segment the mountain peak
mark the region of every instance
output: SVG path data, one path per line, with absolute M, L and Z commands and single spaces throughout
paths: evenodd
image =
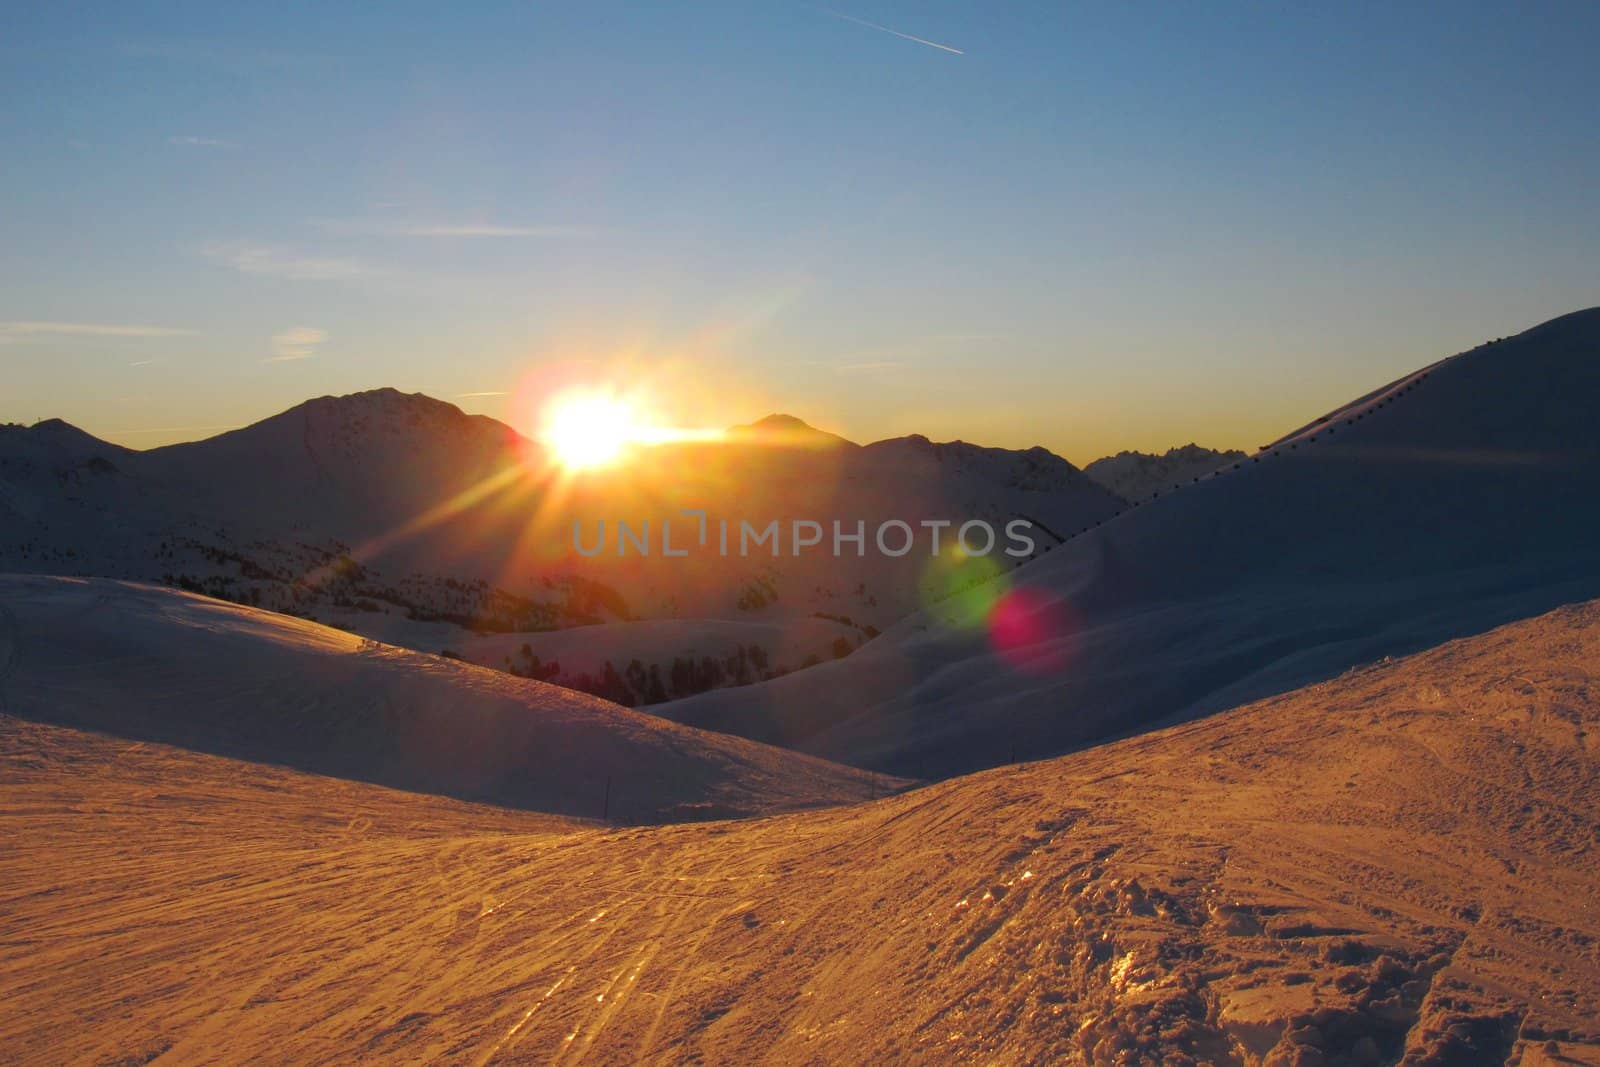
M 341 395 L 326 395 L 305 401 L 297 407 L 310 410 L 322 409 L 344 411 L 423 411 L 440 414 L 451 413 L 464 414 L 457 406 L 421 393 L 406 393 L 388 386 Z
M 1127 501 L 1142 500 L 1174 486 L 1192 482 L 1224 466 L 1244 459 L 1246 454 L 1238 450 L 1218 450 L 1192 443 L 1170 448 L 1163 454 L 1125 450 L 1090 463 L 1082 469 L 1089 477 Z
M 798 417 L 783 413 L 772 413 L 750 424 L 734 426 L 729 431 L 730 436 L 754 439 L 760 443 L 792 447 L 829 448 L 853 444 L 847 440 L 832 433 L 815 428 Z
M 747 429 L 770 431 L 774 430 L 808 432 L 820 432 L 798 417 L 784 413 L 772 413 L 749 425 Z
M 274 425 L 282 419 L 295 426 L 306 425 L 333 434 L 378 432 L 405 435 L 421 431 L 457 436 L 483 437 L 493 442 L 514 441 L 518 436 L 512 428 L 485 415 L 467 413 L 454 404 L 420 393 L 406 393 L 392 387 L 383 387 L 342 395 L 327 395 L 311 399 L 246 429 Z
M 299 467 L 285 466 L 283 456 L 308 457 L 318 478 L 343 465 L 434 464 L 442 468 L 477 469 L 481 463 L 498 463 L 521 440 L 514 429 L 486 416 L 467 414 L 453 404 L 419 393 L 406 393 L 387 387 L 340 395 L 327 395 L 310 399 L 277 414 L 201 442 L 186 442 L 151 451 L 188 457 L 203 464 L 253 462 L 269 456 L 285 478 L 292 478 Z M 371 473 L 346 473 L 357 482 Z
M 26 427 L 24 431 L 35 440 L 79 456 L 124 454 L 130 450 L 101 439 L 60 418 L 47 418 Z

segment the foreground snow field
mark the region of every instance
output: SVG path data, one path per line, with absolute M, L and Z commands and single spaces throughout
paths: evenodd
M 1190 724 L 1051 761 L 1001 768 L 870 803 L 746 821 L 620 829 L 471 805 L 6 717 L 0 736 L 0 1059 L 24 1063 L 88 1062 L 817 1063 L 921 1061 L 1147 1063 L 1600 1063 L 1600 602 L 1582 604 Z M 14 714 L 28 661 L 14 659 L 0 695 Z

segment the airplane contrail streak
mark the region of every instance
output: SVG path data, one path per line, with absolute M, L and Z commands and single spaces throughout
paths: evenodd
M 824 12 L 837 18 L 952 54 L 965 55 L 964 51 L 951 46 L 902 32 L 877 23 L 827 8 L 819 8 Z

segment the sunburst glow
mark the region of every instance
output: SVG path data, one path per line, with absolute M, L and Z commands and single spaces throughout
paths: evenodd
M 573 390 L 556 397 L 547 408 L 540 437 L 563 467 L 575 471 L 608 467 L 615 464 L 632 445 L 646 438 L 643 415 L 635 402 L 604 391 Z

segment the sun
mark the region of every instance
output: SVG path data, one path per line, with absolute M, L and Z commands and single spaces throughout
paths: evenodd
M 560 465 L 571 471 L 599 469 L 615 464 L 640 437 L 641 419 L 635 404 L 625 399 L 603 391 L 573 390 L 556 397 L 546 408 L 540 437 Z

